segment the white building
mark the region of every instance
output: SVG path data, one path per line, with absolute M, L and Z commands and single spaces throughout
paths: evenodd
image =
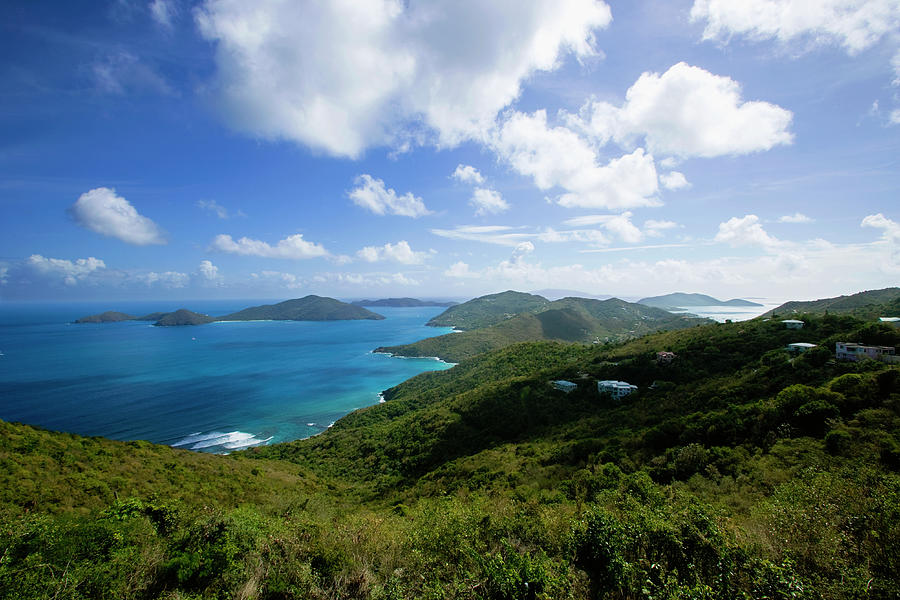
M 573 382 L 565 380 L 556 380 L 551 382 L 551 385 L 556 389 L 564 392 L 569 393 L 577 389 L 577 384 Z
M 801 353 L 805 352 L 810 349 L 816 347 L 816 344 L 800 342 L 795 343 L 789 343 L 786 348 L 789 352 L 796 353 Z
M 856 343 L 836 342 L 835 357 L 840 360 L 857 361 L 867 358 L 889 362 L 895 362 L 889 358 L 895 356 L 895 348 L 884 346 L 868 346 Z
M 638 387 L 623 381 L 611 380 L 602 380 L 597 383 L 598 392 L 602 394 L 608 394 L 618 400 L 627 395 L 637 390 Z
M 804 321 L 791 319 L 786 320 L 781 321 L 787 329 L 802 329 L 804 325 Z
M 879 317 L 879 321 L 886 324 L 891 325 L 895 327 L 900 327 L 900 317 Z

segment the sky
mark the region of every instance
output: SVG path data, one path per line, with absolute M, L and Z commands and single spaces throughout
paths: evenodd
M 462 298 L 501 291 L 558 288 L 633 298 L 679 291 L 748 298 L 815 299 L 900 284 L 900 0 L 529 0 L 341 0 L 310 2 L 275 0 L 115 0 L 88 2 L 9 0 L 0 11 L 0 301 L 213 298 L 288 298 L 315 294 L 346 298 L 403 296 Z

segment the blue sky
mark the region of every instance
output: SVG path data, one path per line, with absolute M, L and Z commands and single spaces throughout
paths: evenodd
M 467 297 L 509 289 L 563 288 L 632 298 L 684 290 L 724 297 L 816 298 L 899 284 L 900 274 L 900 0 L 643 0 L 607 3 L 585 0 L 516 2 L 350 0 L 327 2 L 141 0 L 82 3 L 9 1 L 0 10 L 0 299 L 285 298 L 313 293 L 346 298 L 396 296 Z

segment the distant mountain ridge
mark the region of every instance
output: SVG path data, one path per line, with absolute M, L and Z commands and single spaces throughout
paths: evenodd
M 822 314 L 826 312 L 841 314 L 849 314 L 859 318 L 870 320 L 883 316 L 900 316 L 900 287 L 891 287 L 875 290 L 865 291 L 850 295 L 807 301 L 791 301 L 781 305 L 767 312 L 763 316 L 781 315 L 795 313 Z
M 592 342 L 622 341 L 659 330 L 678 329 L 711 322 L 706 319 L 673 314 L 665 310 L 616 299 L 600 300 L 581 298 L 565 298 L 552 302 L 538 296 L 516 292 L 506 292 L 480 298 L 458 305 L 459 311 L 446 310 L 441 320 L 455 325 L 494 321 L 490 325 L 422 340 L 411 344 L 376 348 L 375 352 L 383 352 L 401 356 L 434 356 L 454 363 L 484 352 L 499 349 L 517 342 L 536 341 Z M 530 309 L 511 316 L 506 316 L 513 306 L 524 306 Z
M 350 302 L 351 305 L 363 307 L 369 306 L 378 307 L 450 307 L 458 304 L 458 302 L 450 301 L 426 301 L 414 298 L 390 298 L 374 300 L 361 300 Z
M 307 321 L 356 320 L 383 320 L 383 316 L 361 307 L 345 303 L 332 298 L 310 295 L 303 298 L 288 300 L 277 304 L 252 307 L 220 317 L 212 317 L 185 309 L 169 312 L 159 312 L 139 317 L 115 311 L 110 311 L 77 319 L 74 323 L 107 323 L 131 320 L 142 321 L 154 321 L 155 326 L 172 326 L 199 325 L 219 321 L 280 320 Z
M 661 308 L 680 308 L 704 306 L 759 307 L 764 305 L 762 304 L 741 299 L 734 299 L 722 301 L 708 295 L 695 293 L 685 293 L 679 292 L 658 296 L 645 298 L 638 300 L 639 304 Z

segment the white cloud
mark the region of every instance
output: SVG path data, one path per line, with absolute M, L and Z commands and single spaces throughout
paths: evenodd
M 475 241 L 507 246 L 515 246 L 534 234 L 516 232 L 516 228 L 509 226 L 496 225 L 494 226 L 458 226 L 453 229 L 431 229 L 430 232 L 443 238 L 462 240 Z
M 469 203 L 476 209 L 475 216 L 481 216 L 489 214 L 499 214 L 509 209 L 510 205 L 502 197 L 500 193 L 492 189 L 480 188 L 476 188 Z
M 650 153 L 683 157 L 709 157 L 744 154 L 771 149 L 775 145 L 791 144 L 794 136 L 788 131 L 792 118 L 791 112 L 768 102 L 742 100 L 740 85 L 731 78 L 715 75 L 703 69 L 681 62 L 672 66 L 664 74 L 644 72 L 626 93 L 626 101 L 621 108 L 607 102 L 590 101 L 583 107 L 579 117 L 569 116 L 570 125 L 582 128 L 602 144 L 610 140 L 627 145 L 643 138 Z
M 201 285 L 217 287 L 223 285 L 223 278 L 219 271 L 218 267 L 213 264 L 210 260 L 202 260 L 199 265 L 195 274 Z
M 311 282 L 316 284 L 331 283 L 349 285 L 355 287 L 392 286 L 419 286 L 420 282 L 401 273 L 368 273 L 364 274 L 354 273 L 332 273 L 321 273 L 316 275 L 311 278 Z
M 214 200 L 199 200 L 195 203 L 198 207 L 218 217 L 219 219 L 226 220 L 232 216 L 229 212 L 227 208 L 219 204 Z M 244 216 L 243 211 L 237 211 L 234 216 Z
M 93 257 L 84 258 L 73 261 L 64 259 L 47 258 L 37 253 L 28 257 L 25 262 L 26 267 L 36 273 L 46 277 L 59 278 L 67 285 L 75 285 L 79 282 L 84 280 L 96 271 L 107 268 L 104 261 Z
M 268 270 L 264 270 L 259 273 L 251 273 L 251 278 L 256 281 L 260 281 L 277 285 L 279 287 L 283 287 L 289 289 L 297 289 L 307 285 L 294 274 Z
M 470 0 L 441 0 L 411 4 L 398 0 L 343 0 L 321 3 L 304 3 L 263 0 L 250 3 L 231 0 L 207 0 L 195 15 L 201 35 L 216 44 L 217 81 L 214 87 L 228 121 L 237 129 L 269 139 L 286 139 L 333 154 L 356 157 L 372 145 L 409 143 L 409 139 L 436 136 L 437 143 L 448 147 L 479 136 L 492 125 L 497 113 L 519 97 L 522 82 L 536 72 L 555 70 L 568 53 L 580 58 L 594 56 L 593 31 L 607 26 L 612 19 L 608 5 L 598 0 L 499 0 L 487 3 Z
M 477 276 L 470 272 L 468 263 L 458 261 L 450 266 L 449 268 L 444 271 L 444 276 L 455 278 L 467 278 Z
M 879 229 L 883 231 L 882 239 L 887 242 L 894 244 L 900 244 L 900 224 L 886 217 L 881 213 L 866 216 L 861 223 L 861 226 Z
M 691 187 L 691 185 L 686 178 L 683 173 L 677 171 L 673 171 L 666 174 L 660 174 L 660 183 L 667 189 L 672 190 L 687 189 Z
M 517 112 L 510 113 L 491 138 L 490 145 L 494 151 L 520 174 L 532 177 L 536 186 L 544 191 L 558 186 L 566 191 L 556 200 L 563 206 L 613 209 L 660 205 L 655 196 L 658 190 L 657 174 L 652 156 L 645 154 L 641 148 L 601 166 L 594 148 L 574 131 L 565 127 L 549 127 L 545 110 L 540 110 L 530 115 Z
M 0 285 L 6 284 L 8 280 L 9 271 L 9 267 L 3 266 L 5 267 L 0 267 Z
M 900 124 L 900 109 L 895 109 L 890 112 L 888 120 L 890 125 L 895 125 Z
M 813 2 L 806 0 L 695 0 L 691 10 L 691 21 L 705 21 L 704 39 L 728 41 L 732 35 L 743 35 L 751 39 L 776 39 L 783 43 L 800 38 L 820 43 L 829 42 L 840 44 L 849 54 L 855 54 L 873 45 L 886 35 L 894 33 L 900 28 L 900 0 L 817 0 Z
M 351 190 L 348 194 L 355 204 L 372 212 L 379 215 L 391 214 L 415 218 L 430 214 L 430 211 L 426 208 L 422 198 L 414 196 L 410 191 L 399 197 L 394 190 L 386 188 L 383 180 L 375 179 L 366 173 L 356 178 L 355 183 L 357 187 Z
M 357 256 L 366 262 L 387 261 L 391 261 L 406 264 L 422 264 L 429 254 L 425 252 L 419 252 L 413 251 L 407 241 L 401 240 L 395 244 L 387 243 L 383 246 L 378 247 L 372 246 L 368 246 L 363 248 L 357 252 Z
M 484 178 L 476 168 L 468 165 L 459 164 L 452 175 L 453 178 L 461 182 L 475 185 L 479 185 L 484 182 Z
M 741 218 L 733 217 L 724 223 L 720 223 L 718 232 L 714 239 L 715 242 L 727 243 L 734 247 L 741 246 L 752 246 L 773 247 L 781 243 L 776 239 L 765 232 L 757 216 L 751 214 Z
M 619 215 L 589 215 L 567 219 L 564 224 L 577 227 L 599 225 L 626 243 L 637 243 L 643 239 L 643 233 L 631 222 L 632 212 L 625 212 Z
M 534 240 L 547 243 L 556 243 L 577 242 L 588 243 L 595 246 L 609 244 L 608 240 L 601 231 L 594 229 L 557 230 L 550 227 L 539 230 L 523 231 L 523 228 L 516 228 L 509 226 L 496 225 L 498 226 L 458 226 L 453 229 L 434 229 L 430 230 L 433 234 L 450 239 L 473 241 L 504 246 L 515 247 L 525 241 Z M 611 215 L 606 217 L 615 217 Z
M 648 220 L 644 222 L 644 228 L 648 230 L 655 231 L 659 231 L 677 228 L 679 225 L 675 222 L 671 221 L 659 220 Z
M 777 221 L 780 223 L 810 223 L 814 220 L 804 214 L 796 212 L 792 215 L 786 215 L 779 217 Z
M 900 49 L 898 49 L 893 56 L 891 60 L 891 64 L 895 74 L 895 78 L 892 82 L 892 86 L 900 86 Z
M 156 285 L 163 287 L 172 289 L 183 288 L 187 286 L 190 280 L 189 274 L 172 271 L 167 271 L 165 272 L 151 272 L 133 275 L 133 279 L 144 284 L 149 287 Z
M 177 91 L 172 88 L 163 76 L 158 73 L 150 66 L 128 52 L 120 52 L 116 54 L 111 54 L 94 63 L 91 67 L 94 83 L 98 91 L 109 94 L 122 95 L 129 93 L 146 93 L 167 96 L 177 96 Z
M 165 239 L 156 224 L 150 219 L 139 214 L 135 208 L 123 197 L 117 196 L 114 189 L 101 187 L 89 191 L 81 195 L 74 205 L 69 208 L 69 213 L 79 225 L 97 233 L 116 238 L 128 243 L 137 245 L 166 244 Z
M 236 241 L 229 235 L 221 234 L 216 236 L 211 245 L 212 249 L 228 253 L 249 256 L 256 256 L 269 258 L 292 259 L 303 259 L 328 256 L 327 250 L 319 244 L 304 240 L 302 234 L 295 234 L 282 239 L 274 246 L 262 241 L 244 237 Z
M 173 20 L 177 11 L 171 0 L 152 0 L 149 5 L 149 9 L 151 16 L 156 23 L 167 29 L 171 29 L 173 24 Z

